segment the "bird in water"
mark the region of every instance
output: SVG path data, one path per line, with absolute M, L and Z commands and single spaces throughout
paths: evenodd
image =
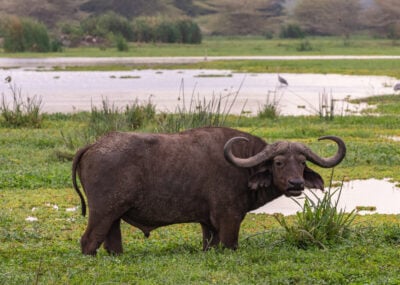
M 6 84 L 7 83 L 10 83 L 12 79 L 11 76 L 7 76 L 5 79 Z
M 288 86 L 288 83 L 286 79 L 282 77 L 278 74 L 278 80 L 282 86 L 283 85 Z

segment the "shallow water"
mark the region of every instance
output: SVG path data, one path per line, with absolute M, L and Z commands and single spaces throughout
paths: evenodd
M 365 180 L 354 180 L 349 182 L 345 182 L 343 185 L 338 205 L 338 208 L 349 212 L 358 207 L 376 207 L 376 211 L 361 211 L 360 214 L 376 213 L 385 214 L 400 214 L 400 189 L 388 180 L 369 179 Z M 255 213 L 266 213 L 270 214 L 277 213 L 281 213 L 285 215 L 290 215 L 294 214 L 301 209 L 299 205 L 290 198 L 285 197 L 281 197 L 252 212 Z M 306 190 L 305 194 L 316 202 L 316 199 L 312 193 L 309 192 L 312 190 Z M 322 191 L 316 190 L 313 192 L 320 198 L 324 195 Z M 294 199 L 299 201 L 302 206 L 304 202 L 304 195 Z M 336 201 L 338 195 L 338 191 L 334 196 Z M 333 192 L 338 189 L 332 188 Z
M 107 98 L 117 106 L 124 106 L 131 103 L 136 99 L 143 102 L 150 98 L 159 111 L 175 111 L 177 106 L 182 104 L 184 98 L 187 106 L 193 96 L 210 100 L 213 96 L 229 98 L 230 103 L 237 94 L 231 113 L 239 114 L 243 111 L 251 115 L 256 115 L 269 98 L 269 103 L 275 100 L 281 115 L 314 115 L 321 111 L 321 98 L 326 98 L 331 105 L 331 99 L 335 99 L 334 108 L 335 115 L 344 115 L 362 109 L 365 105 L 352 105 L 344 101 L 347 98 L 354 98 L 393 93 L 392 86 L 397 82 L 394 78 L 383 76 L 358 76 L 327 74 L 280 74 L 289 82 L 289 86 L 281 86 L 278 80 L 277 74 L 251 74 L 235 73 L 225 70 L 153 70 L 69 72 L 65 71 L 41 71 L 16 68 L 17 69 L 0 70 L 0 79 L 11 76 L 13 82 L 21 91 L 24 96 L 41 96 L 43 103 L 42 108 L 43 112 L 71 112 L 79 110 L 90 110 L 92 104 L 99 107 L 103 99 Z M 9 84 L 2 81 L 0 85 L 2 94 L 11 99 Z

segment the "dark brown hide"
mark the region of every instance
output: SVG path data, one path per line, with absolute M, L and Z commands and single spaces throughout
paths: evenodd
M 247 212 L 251 211 L 282 195 L 299 195 L 305 186 L 323 189 L 323 182 L 320 176 L 305 165 L 305 156 L 294 147 L 286 147 L 268 160 L 260 162 L 250 167 L 241 167 L 228 162 L 224 157 L 224 147 L 227 141 L 234 137 L 243 137 L 248 141 L 238 140 L 230 145 L 230 151 L 234 158 L 250 158 L 264 150 L 267 145 L 263 140 L 250 134 L 227 128 L 198 128 L 175 134 L 147 134 L 114 132 L 103 137 L 93 144 L 78 151 L 74 159 L 72 172 L 74 187 L 81 197 L 83 214 L 85 214 L 85 201 L 76 183 L 76 171 L 79 176 L 88 201 L 89 219 L 87 228 L 81 239 L 82 253 L 94 255 L 103 242 L 107 252 L 118 254 L 122 252 L 120 224 L 121 219 L 143 231 L 147 237 L 154 228 L 179 223 L 200 223 L 203 231 L 203 250 L 222 243 L 225 247 L 235 249 L 238 244 L 238 236 L 240 225 Z M 275 144 L 292 145 L 288 141 Z

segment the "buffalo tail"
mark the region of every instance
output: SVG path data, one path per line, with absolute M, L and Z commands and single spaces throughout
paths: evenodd
M 79 196 L 81 201 L 82 211 L 82 215 L 85 216 L 86 214 L 86 205 L 84 197 L 78 186 L 77 181 L 76 175 L 78 166 L 79 166 L 80 160 L 84 153 L 89 149 L 90 145 L 89 145 L 78 150 L 74 157 L 73 161 L 72 170 L 72 179 L 73 185 L 75 190 Z

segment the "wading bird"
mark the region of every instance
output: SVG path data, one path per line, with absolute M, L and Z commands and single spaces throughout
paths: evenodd
M 278 74 L 278 80 L 282 86 L 283 85 L 288 86 L 288 83 L 286 79 L 282 77 Z

